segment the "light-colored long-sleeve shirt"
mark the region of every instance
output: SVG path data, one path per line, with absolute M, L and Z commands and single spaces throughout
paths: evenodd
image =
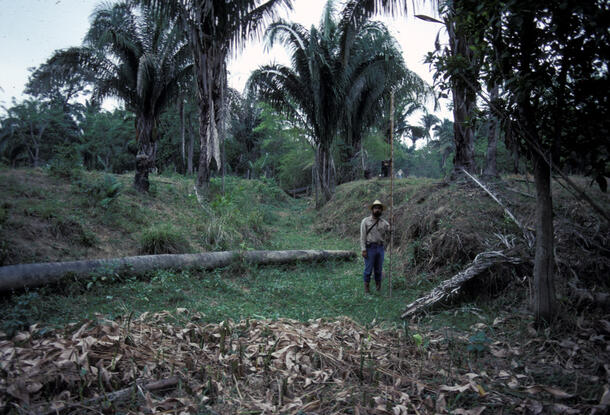
M 376 218 L 371 215 L 362 220 L 360 228 L 360 242 L 361 250 L 365 252 L 367 243 L 374 243 L 386 245 L 387 240 L 390 234 L 390 226 L 388 222 L 381 218 Z M 375 224 L 376 221 L 379 220 L 376 226 Z M 367 233 L 370 228 L 370 231 Z

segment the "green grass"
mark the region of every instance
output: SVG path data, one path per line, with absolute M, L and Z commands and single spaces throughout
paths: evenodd
M 5 314 L 3 320 L 12 324 L 21 319 L 22 327 L 38 322 L 44 325 L 59 326 L 86 318 L 93 318 L 98 313 L 111 317 L 124 314 L 150 312 L 180 308 L 201 312 L 206 322 L 219 322 L 227 319 L 240 320 L 248 318 L 290 318 L 304 321 L 317 318 L 348 316 L 364 324 L 375 322 L 399 323 L 405 293 L 394 289 L 394 300 L 387 297 L 386 286 L 382 292 L 364 296 L 362 284 L 361 270 L 357 263 L 327 261 L 329 262 L 278 267 L 232 266 L 210 272 L 192 270 L 182 271 L 160 270 L 143 279 L 130 279 L 118 282 L 110 275 L 103 281 L 100 275 L 88 288 L 86 284 L 67 283 L 60 289 L 34 290 L 14 297 L 5 306 L 5 310 L 17 310 L 17 315 Z
M 280 266 L 257 266 L 239 263 L 213 271 L 191 270 L 176 271 L 160 270 L 145 276 L 116 275 L 111 271 L 97 275 L 85 282 L 64 282 L 62 286 L 34 290 L 11 298 L 3 305 L 5 310 L 17 310 L 15 314 L 4 313 L 5 330 L 21 322 L 22 328 L 37 321 L 43 325 L 60 326 L 70 322 L 93 317 L 98 313 L 111 317 L 124 314 L 150 312 L 180 308 L 201 312 L 207 322 L 217 322 L 228 319 L 239 320 L 247 318 L 289 318 L 301 320 L 347 316 L 363 324 L 375 322 L 400 323 L 400 315 L 405 303 L 405 298 L 415 298 L 416 290 L 405 291 L 406 284 L 399 275 L 394 277 L 393 299 L 388 298 L 386 280 L 381 293 L 364 294 L 362 278 L 363 261 L 360 257 L 354 261 L 330 261 Z M 271 208 L 268 213 L 274 223 L 273 230 L 264 245 L 264 249 L 337 249 L 358 250 L 358 241 L 315 232 L 312 224 L 318 212 L 308 208 L 305 201 L 289 201 Z
M 224 194 L 220 179 L 211 179 L 209 201 L 203 209 L 193 191 L 193 178 L 177 176 L 170 177 L 150 175 L 152 191 L 148 194 L 137 193 L 133 187 L 133 175 L 111 175 L 101 172 L 84 171 L 76 178 L 54 176 L 44 169 L 8 169 L 0 171 L 0 192 L 3 196 L 2 207 L 3 232 L 0 236 L 0 265 L 136 255 L 141 249 L 140 243 L 147 230 L 162 223 L 170 223 L 177 234 L 182 235 L 194 252 L 248 248 L 260 248 L 267 242 L 271 227 L 276 219 L 272 210 L 286 203 L 286 196 L 273 182 L 226 178 Z

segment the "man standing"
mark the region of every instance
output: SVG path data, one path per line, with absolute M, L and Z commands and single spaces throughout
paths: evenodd
M 360 242 L 362 255 L 365 260 L 364 279 L 364 283 L 365 293 L 370 293 L 369 287 L 371 274 L 374 273 L 374 277 L 377 291 L 381 290 L 382 270 L 384 255 L 384 246 L 390 232 L 390 226 L 388 222 L 381 218 L 384 206 L 379 200 L 375 200 L 371 206 L 371 215 L 362 220 L 360 228 Z

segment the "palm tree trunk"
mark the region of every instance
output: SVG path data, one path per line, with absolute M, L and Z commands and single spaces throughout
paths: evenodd
M 189 140 L 187 152 L 187 174 L 192 175 L 193 173 L 193 169 L 194 147 L 194 137 L 195 135 L 193 130 L 192 121 L 189 115 L 188 126 L 189 136 Z
M 332 175 L 331 156 L 330 149 L 327 149 L 323 146 L 318 146 L 318 155 L 317 159 L 318 165 L 317 169 L 318 177 L 318 181 L 320 185 L 321 193 L 321 198 L 316 201 L 316 208 L 320 208 L 328 201 L 332 198 L 332 192 L 331 187 Z
M 475 168 L 474 155 L 474 130 L 470 124 L 469 120 L 472 116 L 476 105 L 474 100 L 467 98 L 468 92 L 459 88 L 453 87 L 454 119 L 454 136 L 455 144 L 454 169 L 452 176 L 460 175 L 461 167 L 470 172 L 474 172 Z
M 452 89 L 453 101 L 455 153 L 454 160 L 454 169 L 451 175 L 454 179 L 462 174 L 462 168 L 470 172 L 474 172 L 476 167 L 474 159 L 474 126 L 472 122 L 474 118 L 474 112 L 476 108 L 476 91 L 471 90 L 471 87 L 463 79 L 452 79 L 453 86 Z M 461 56 L 469 62 L 473 64 L 473 53 L 469 48 L 470 43 L 467 37 L 461 33 L 457 33 L 453 21 L 456 18 L 450 18 L 447 26 L 452 56 Z
M 218 141 L 218 123 L 223 112 L 219 106 L 222 97 L 223 79 L 222 72 L 225 67 L 225 56 L 219 48 L 213 45 L 206 48 L 200 48 L 201 52 L 194 53 L 195 59 L 195 69 L 197 80 L 199 111 L 200 157 L 199 155 L 197 186 L 200 190 L 203 197 L 207 197 L 211 175 L 210 168 L 211 159 L 214 158 L 219 168 L 221 163 Z
M 136 170 L 134 180 L 134 185 L 135 189 L 141 192 L 148 192 L 150 187 L 149 178 L 149 173 L 154 166 L 155 160 L 154 126 L 155 122 L 154 117 L 141 114 L 137 116 L 136 125 L 136 133 L 138 145 L 138 151 L 136 157 Z
M 200 151 L 198 165 L 198 172 L 196 184 L 204 198 L 207 198 L 210 176 L 209 162 L 208 153 L 208 137 L 210 125 L 210 96 L 211 92 L 209 74 L 210 76 L 209 65 L 209 56 L 200 48 L 195 50 L 194 49 L 196 81 L 198 92 L 199 124 L 199 129 Z
M 185 121 L 184 100 L 180 98 L 179 103 L 179 116 L 180 120 L 181 142 L 181 150 L 182 170 L 183 174 L 186 170 L 186 151 L 185 128 Z
M 488 143 L 485 169 L 483 175 L 489 177 L 496 178 L 498 177 L 497 164 L 497 146 L 499 130 L 498 125 L 498 118 L 492 113 L 490 113 L 488 137 Z M 490 92 L 490 101 L 493 102 L 498 99 L 499 89 L 497 85 L 495 85 Z
M 198 171 L 196 184 L 204 198 L 207 198 L 210 177 L 210 173 L 208 157 L 208 142 L 207 137 L 209 126 L 209 116 L 208 101 L 204 99 L 199 101 L 199 128 L 200 150 L 198 165 Z

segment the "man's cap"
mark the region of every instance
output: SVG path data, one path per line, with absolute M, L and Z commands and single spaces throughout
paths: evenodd
M 383 210 L 384 208 L 384 206 L 382 202 L 378 200 L 375 200 L 370 206 L 371 210 L 374 206 L 380 206 Z

